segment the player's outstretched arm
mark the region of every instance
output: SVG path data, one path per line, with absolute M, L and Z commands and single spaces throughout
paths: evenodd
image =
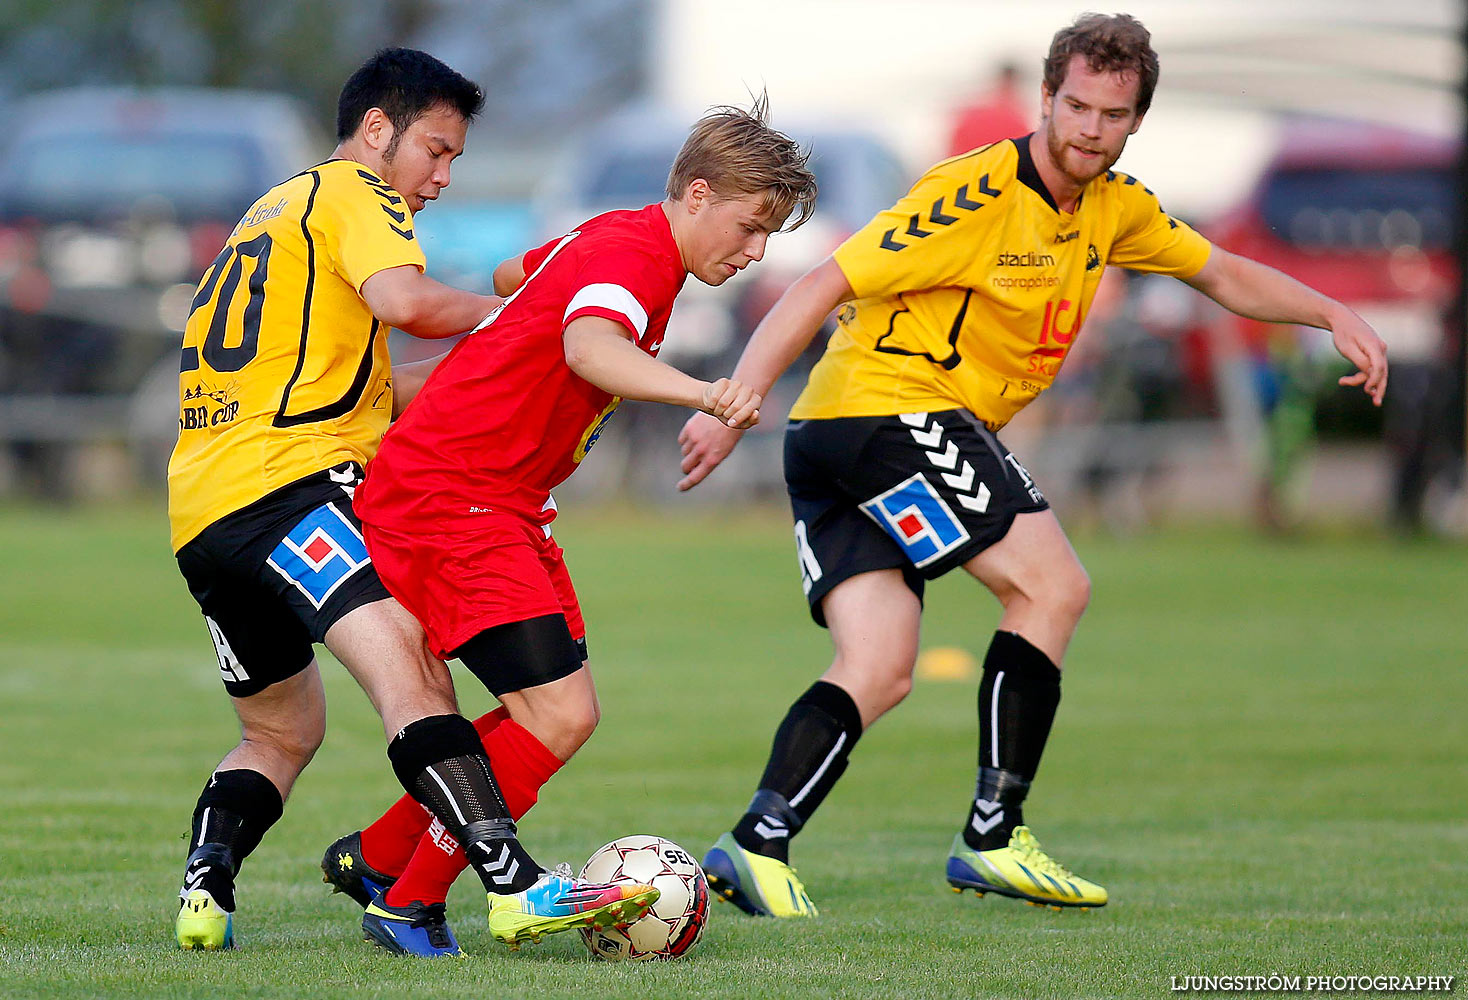
M 720 379 L 711 383 L 694 378 L 646 354 L 631 342 L 631 332 L 619 323 L 599 316 L 580 316 L 567 325 L 563 335 L 564 350 L 568 366 L 580 377 L 606 391 L 623 398 L 675 404 L 701 410 L 733 427 L 744 428 L 757 422 L 761 396 L 745 385 L 732 379 Z
M 420 391 L 431 373 L 447 355 L 447 351 L 433 357 L 413 362 L 407 362 L 393 365 L 391 371 L 393 391 L 393 402 L 392 419 L 396 420 Z
M 775 382 L 806 348 L 832 310 L 840 303 L 852 297 L 852 291 L 843 272 L 832 258 L 828 258 L 791 285 L 755 329 L 732 377 L 766 396 Z M 701 482 L 722 462 L 738 443 L 741 433 L 722 422 L 696 413 L 685 425 L 679 436 L 682 457 L 681 470 L 685 475 L 678 485 L 679 491 L 686 491 Z
M 1336 350 L 1359 370 L 1338 380 L 1343 386 L 1362 386 L 1375 405 L 1380 406 L 1387 386 L 1388 368 L 1385 343 L 1365 321 L 1345 305 L 1318 292 L 1271 267 L 1214 247 L 1206 266 L 1186 282 L 1238 315 L 1266 322 L 1290 323 L 1330 330 Z
M 362 283 L 361 296 L 378 319 L 413 336 L 426 339 L 437 339 L 457 335 L 473 328 L 503 301 L 497 296 L 481 295 L 443 284 L 427 276 L 410 264 L 378 271 Z
M 524 254 L 500 262 L 494 270 L 492 278 L 495 293 L 500 296 L 508 296 L 517 291 L 527 278 L 524 267 Z

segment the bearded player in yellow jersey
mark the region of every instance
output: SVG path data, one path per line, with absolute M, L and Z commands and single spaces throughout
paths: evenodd
M 764 395 L 837 306 L 837 328 L 790 415 L 784 458 L 803 583 L 814 619 L 829 628 L 836 654 L 827 672 L 794 703 L 776 731 L 771 756 L 747 811 L 703 860 L 714 890 L 750 913 L 790 917 L 817 913 L 789 862 L 788 845 L 835 785 L 860 734 L 911 690 L 924 581 L 961 566 L 999 598 L 1003 616 L 987 653 L 978 696 L 978 772 L 975 793 L 946 865 L 949 884 L 1059 908 L 1105 905 L 1107 889 L 1068 871 L 1043 851 L 1021 814 L 1059 702 L 1061 663 L 1090 593 L 1088 577 L 1038 486 L 994 434 L 1052 382 L 1078 335 L 1106 265 L 1174 275 L 1240 315 L 1331 330 L 1335 348 L 1359 369 L 1341 384 L 1362 387 L 1379 406 L 1388 381 L 1384 344 L 1351 310 L 1268 267 L 1223 251 L 1165 212 L 1140 181 L 1111 169 L 1149 107 L 1159 70 L 1147 30 L 1131 16 L 1087 14 L 1055 35 L 1044 68 L 1041 126 L 1033 135 L 997 143 L 936 164 L 893 209 L 883 212 L 791 287 L 756 330 L 733 376 Z M 740 433 L 696 415 L 681 434 L 685 490 L 704 479 L 737 443 Z
M 201 280 L 182 341 L 179 433 L 168 473 L 172 540 L 181 571 L 205 616 L 227 692 L 240 719 L 242 738 L 214 770 L 197 802 L 175 931 L 180 947 L 211 949 L 233 946 L 234 880 L 242 862 L 280 815 L 292 785 L 324 739 L 325 701 L 312 643 L 323 642 L 356 678 L 383 719 L 391 763 L 404 788 L 458 837 L 488 889 L 498 871 L 488 847 L 513 838 L 513 828 L 475 728 L 457 713 L 449 670 L 429 651 L 421 626 L 384 590 L 368 555 L 351 504 L 353 490 L 395 412 L 395 390 L 386 343 L 389 325 L 420 337 L 441 338 L 474 328 L 502 300 L 444 286 L 426 276 L 412 217 L 443 190 L 484 97 L 477 86 L 425 52 L 387 48 L 351 76 L 340 95 L 334 157 L 280 183 L 251 206 Z M 420 906 L 384 911 L 379 922 L 384 947 L 419 954 L 457 954 L 439 913 Z

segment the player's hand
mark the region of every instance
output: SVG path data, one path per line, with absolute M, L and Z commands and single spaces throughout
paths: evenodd
M 1342 377 L 1338 381 L 1341 386 L 1362 386 L 1375 405 L 1380 406 L 1386 390 L 1388 377 L 1388 364 L 1386 356 L 1386 345 L 1368 324 L 1353 312 L 1347 311 L 1344 317 L 1335 323 L 1332 336 L 1334 346 L 1340 354 L 1357 367 L 1358 371 L 1354 374 Z
M 740 439 L 742 431 L 730 428 L 719 419 L 705 413 L 695 413 L 686 422 L 678 438 L 682 454 L 681 471 L 686 475 L 677 485 L 678 491 L 687 491 L 701 482 L 728 456 Z
M 719 419 L 732 428 L 742 430 L 752 426 L 758 422 L 759 408 L 762 403 L 761 395 L 748 386 L 734 379 L 722 378 L 706 385 L 700 409 Z

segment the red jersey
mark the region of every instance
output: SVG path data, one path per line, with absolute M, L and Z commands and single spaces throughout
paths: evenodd
M 355 509 L 365 522 L 415 531 L 473 530 L 475 519 L 489 512 L 511 513 L 545 525 L 555 517 L 549 491 L 568 477 L 592 447 L 621 400 L 577 376 L 566 364 L 562 336 L 565 325 L 582 316 L 600 316 L 624 325 L 644 352 L 657 356 L 674 301 L 686 276 L 665 212 L 656 203 L 638 211 L 609 212 L 586 223 L 576 231 L 524 254 L 525 283 L 439 364 L 402 417 L 391 426 L 355 495 Z

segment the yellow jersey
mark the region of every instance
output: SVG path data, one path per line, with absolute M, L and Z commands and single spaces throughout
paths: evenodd
M 360 296 L 361 284 L 378 271 L 401 265 L 426 266 L 405 201 L 373 171 L 354 161 L 332 160 L 306 170 L 267 191 L 244 215 L 203 277 L 194 296 L 182 343 L 179 430 L 168 473 L 171 540 L 175 552 L 207 526 L 289 483 L 347 461 L 366 462 L 375 451 L 389 423 L 392 407 L 387 331 Z
M 1164 213 L 1153 193 L 1129 175 L 1111 170 L 1086 185 L 1074 213 L 1061 213 L 1041 180 L 1029 152 L 1028 138 L 1006 140 L 938 163 L 898 202 L 844 242 L 832 255 L 856 296 L 838 311 L 836 329 L 789 416 L 793 419 L 873 416 L 967 408 L 995 432 L 1052 383 L 1079 331 L 1107 264 L 1189 278 L 1205 265 L 1212 246 L 1190 227 Z

